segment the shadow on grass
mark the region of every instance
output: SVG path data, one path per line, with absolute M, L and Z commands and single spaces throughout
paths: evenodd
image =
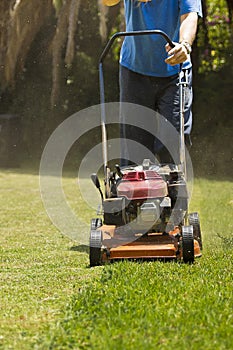
M 85 245 L 80 245 L 76 246 L 72 246 L 70 249 L 72 251 L 80 252 L 89 254 L 89 247 Z

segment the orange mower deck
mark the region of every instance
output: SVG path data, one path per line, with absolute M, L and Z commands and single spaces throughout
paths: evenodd
M 102 231 L 103 238 L 102 245 L 101 263 L 117 260 L 126 259 L 176 259 L 181 260 L 183 257 L 182 241 L 177 240 L 177 236 L 180 232 L 179 227 L 176 228 L 168 234 L 152 233 L 146 235 L 138 234 L 133 238 L 132 236 L 130 241 L 128 237 L 116 236 L 115 231 L 116 227 L 113 225 L 104 225 L 98 229 Z M 198 241 L 194 239 L 194 258 L 201 257 L 201 250 Z

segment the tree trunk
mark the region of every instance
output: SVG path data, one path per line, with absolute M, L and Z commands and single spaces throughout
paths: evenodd
M 3 90 L 6 84 L 5 79 L 5 69 L 6 57 L 8 38 L 8 28 L 10 21 L 10 15 L 12 7 L 15 1 L 16 0 L 1 0 L 0 3 L 0 79 L 1 85 L 0 89 Z
M 65 63 L 67 64 L 71 64 L 74 58 L 75 50 L 75 34 L 77 27 L 78 18 L 79 10 L 81 4 L 81 0 L 72 0 L 69 11 L 69 19 L 68 36 L 68 40 L 66 52 Z
M 231 24 L 232 22 L 233 8 L 233 0 L 226 0 L 229 14 L 229 18 Z
M 24 66 L 26 56 L 30 48 L 31 44 L 39 30 L 43 24 L 46 17 L 51 14 L 52 6 L 52 0 L 36 0 L 32 1 L 22 0 L 17 2 L 13 1 L 1 0 L 0 7 L 0 50 L 1 72 L 1 87 L 3 91 L 8 86 L 13 86 L 16 74 L 21 71 Z
M 229 17 L 230 32 L 231 34 L 231 45 L 233 45 L 233 23 L 232 21 L 233 17 L 232 19 L 233 15 L 233 0 L 226 0 L 228 9 Z
M 56 32 L 53 41 L 53 60 L 52 73 L 53 79 L 52 83 L 51 102 L 51 106 L 52 108 L 56 107 L 58 101 L 60 88 L 60 76 L 61 66 L 63 65 L 62 54 L 63 50 L 64 50 L 67 38 L 68 32 L 69 19 L 71 0 L 65 0 L 59 12 L 56 29 Z

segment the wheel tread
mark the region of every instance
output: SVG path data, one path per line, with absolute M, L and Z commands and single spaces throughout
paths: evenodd
M 100 230 L 91 230 L 90 237 L 90 243 L 89 241 L 90 249 L 89 257 L 90 259 L 90 266 L 92 267 L 101 265 L 101 256 L 102 238 L 102 231 Z
M 191 226 L 183 226 L 182 229 L 182 237 L 183 255 L 183 261 L 186 263 L 193 263 L 194 261 L 194 242 L 193 231 L 193 227 Z
M 189 225 L 193 226 L 193 233 L 194 239 L 198 241 L 201 251 L 203 248 L 202 237 L 200 223 L 199 214 L 196 212 L 192 212 L 194 213 L 190 213 L 188 217 Z

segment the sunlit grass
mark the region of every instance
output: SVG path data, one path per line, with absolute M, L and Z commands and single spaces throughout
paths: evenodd
M 39 335 L 50 323 L 55 321 L 63 311 L 70 296 L 77 289 L 85 284 L 87 280 L 91 280 L 94 275 L 98 275 L 98 271 L 87 269 L 88 263 L 88 258 L 85 247 L 78 247 L 77 243 L 62 235 L 53 225 L 47 216 L 41 200 L 38 175 L 24 174 L 22 172 L 0 171 L 1 186 L 0 197 L 1 208 L 0 223 L 1 230 L 0 241 L 0 269 L 1 273 L 0 292 L 0 347 L 18 349 L 31 348 L 33 342 L 38 340 Z
M 190 209 L 200 213 L 204 249 L 202 258 L 197 260 L 194 265 L 154 262 L 145 263 L 125 262 L 89 269 L 88 264 L 88 256 L 87 249 L 63 235 L 54 227 L 47 216 L 40 197 L 38 175 L 19 171 L 0 171 L 1 189 L 0 196 L 1 210 L 0 223 L 1 227 L 0 244 L 1 265 L 0 306 L 0 348 L 7 349 L 115 349 L 213 349 L 230 349 L 233 342 L 233 320 L 232 315 L 233 303 L 232 290 L 233 286 L 232 265 L 233 256 L 232 237 L 233 230 L 232 225 L 233 194 L 231 182 L 196 179 Z M 63 188 L 70 207 L 88 225 L 91 217 L 96 216 L 95 207 L 99 200 L 99 194 L 89 179 L 84 179 L 82 185 L 89 200 L 84 199 L 80 194 L 75 175 L 66 173 L 63 179 Z

